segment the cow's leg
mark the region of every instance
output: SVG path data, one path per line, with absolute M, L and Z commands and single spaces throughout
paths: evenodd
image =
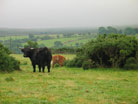
M 41 72 L 41 65 L 38 65 L 39 69 L 39 72 Z
M 36 67 L 34 63 L 33 66 L 33 72 L 36 72 Z
M 44 73 L 45 67 L 46 66 L 42 66 L 43 70 Z
M 48 71 L 49 73 L 50 71 L 50 64 L 47 65 Z

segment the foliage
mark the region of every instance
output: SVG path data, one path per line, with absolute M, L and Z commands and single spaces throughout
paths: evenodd
M 83 69 L 86 70 L 92 67 L 90 67 L 91 65 L 92 64 L 88 61 L 84 61 L 82 65 Z
M 10 51 L 1 44 L 0 45 L 0 71 L 8 71 L 19 70 L 20 69 L 19 66 L 19 62 L 16 60 L 11 56 L 9 56 L 10 52 Z
M 91 63 L 90 67 L 124 67 L 125 63 L 126 65 L 126 60 L 130 57 L 134 57 L 136 60 L 138 49 L 138 41 L 134 38 L 136 37 L 125 36 L 127 35 L 112 34 L 114 35 L 103 35 L 99 36 L 96 40 L 92 40 L 87 43 L 81 48 L 77 51 L 77 55 L 75 59 L 72 60 L 69 62 L 72 66 L 71 62 L 75 62 L 73 60 L 78 59 L 83 61 L 82 63 L 82 65 L 84 61 L 86 61 L 83 66 L 87 66 L 85 65 L 88 64 L 88 61 L 91 60 L 90 63 Z M 73 64 L 74 67 L 77 67 L 75 66 L 77 65 Z M 75 63 L 77 62 L 76 60 Z
M 62 47 L 63 45 L 64 44 L 60 41 L 55 41 L 54 43 L 54 47 Z
M 106 27 L 108 28 L 103 27 L 99 27 L 98 31 L 100 35 L 101 34 L 113 34 L 114 33 L 115 34 L 120 33 L 121 35 L 121 31 L 116 29 L 117 28 L 115 28 L 111 26 Z
M 37 41 L 38 37 L 37 39 L 33 34 L 29 34 L 29 40 L 32 41 Z
M 121 30 L 119 30 L 113 27 L 109 26 L 107 28 L 103 27 L 99 27 L 98 32 L 100 34 L 114 34 L 112 33 L 116 34 L 119 33 L 120 34 L 133 35 L 138 34 L 138 28 L 134 28 L 128 27 L 123 30 L 119 29 Z
M 138 28 L 134 28 L 129 27 L 125 28 L 124 33 L 129 35 L 133 35 L 138 34 Z
M 34 36 L 33 34 L 29 34 L 29 38 L 31 39 L 35 37 Z
M 124 64 L 124 69 L 130 70 L 133 69 L 138 69 L 138 61 L 133 57 L 131 57 L 127 59 L 125 65 Z
M 57 63 L 53 66 L 55 67 L 59 67 L 61 66 Z
M 25 49 L 26 47 L 33 48 L 38 48 L 39 47 L 37 42 L 29 41 L 28 40 L 27 45 L 24 45 Z

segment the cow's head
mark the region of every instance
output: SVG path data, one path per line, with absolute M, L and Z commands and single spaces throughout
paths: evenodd
M 31 56 L 34 49 L 35 48 L 20 48 L 23 53 L 24 53 L 24 57 L 30 57 Z

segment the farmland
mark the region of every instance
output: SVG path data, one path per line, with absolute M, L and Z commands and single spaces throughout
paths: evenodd
M 19 49 L 18 48 L 18 47 L 22 47 L 27 44 L 28 40 L 29 41 L 37 42 L 40 47 L 42 47 L 46 46 L 50 48 L 55 47 L 59 48 L 60 47 L 55 46 L 55 42 L 59 42 L 63 45 L 60 48 L 63 47 L 69 47 L 73 48 L 72 47 L 76 48 L 80 47 L 84 44 L 90 40 L 95 38 L 96 36 L 97 38 L 97 34 L 87 34 L 83 35 L 75 34 L 68 35 L 58 34 L 42 34 L 40 35 L 35 34 L 31 35 L 18 35 L 4 36 L 0 36 L 0 42 L 5 46 L 10 49 L 13 53 L 20 53 Z
M 73 68 L 61 67 L 63 68 L 58 67 L 54 69 L 51 69 L 51 73 L 47 73 L 46 69 L 45 73 L 40 73 L 39 74 L 38 69 L 36 73 L 32 73 L 32 67 L 30 63 L 30 59 L 22 57 L 22 55 L 13 54 L 12 56 L 19 60 L 21 64 L 21 71 L 15 71 L 11 73 L 0 73 L 0 104 L 26 104 L 24 103 L 31 104 L 85 104 L 137 104 L 138 102 L 138 94 L 137 90 L 138 86 L 138 71 L 129 71 L 114 69 L 92 69 L 84 71 L 83 69 L 79 68 Z M 69 59 L 73 58 L 76 55 L 65 55 L 66 58 Z

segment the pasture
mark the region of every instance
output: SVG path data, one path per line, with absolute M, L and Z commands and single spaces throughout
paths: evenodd
M 128 71 L 116 69 L 98 69 L 84 70 L 80 68 L 68 68 L 64 67 L 60 68 L 60 67 L 52 69 L 51 68 L 51 73 L 48 73 L 46 68 L 45 73 L 39 73 L 37 68 L 37 72 L 35 73 L 31 72 L 33 71 L 32 67 L 28 58 L 25 58 L 21 55 L 11 55 L 21 62 L 21 71 L 15 71 L 11 73 L 0 73 L 0 104 L 138 104 L 138 71 Z M 74 55 L 65 55 L 66 59 L 70 59 L 74 57 Z
M 63 37 L 63 34 L 45 34 L 37 35 L 37 34 L 33 36 L 38 40 L 36 41 L 39 45 L 42 44 L 49 47 L 53 47 L 55 42 L 58 41 L 60 41 L 63 45 L 64 47 L 71 46 L 76 47 L 76 44 L 80 44 L 80 45 L 84 44 L 90 40 L 91 38 L 95 38 L 96 36 L 96 34 L 92 34 L 90 35 L 86 34 L 85 36 L 80 36 L 76 34 L 73 35 L 69 37 Z M 17 43 L 15 44 L 14 41 L 16 40 L 20 41 L 19 40 L 23 39 L 27 39 L 29 40 L 24 40 L 24 41 L 23 43 L 19 43 L 24 46 L 26 43 L 27 45 L 27 41 L 32 39 L 29 38 L 29 35 L 14 35 L 12 36 L 0 36 L 0 41 L 3 41 L 3 44 L 8 44 L 8 46 L 11 44 L 16 46 L 14 47 L 17 47 Z M 45 36 L 48 36 L 52 38 L 47 40 L 45 39 L 43 40 L 39 39 Z M 59 36 L 59 38 L 56 37 Z M 6 43 L 4 42 L 5 40 L 6 42 Z

